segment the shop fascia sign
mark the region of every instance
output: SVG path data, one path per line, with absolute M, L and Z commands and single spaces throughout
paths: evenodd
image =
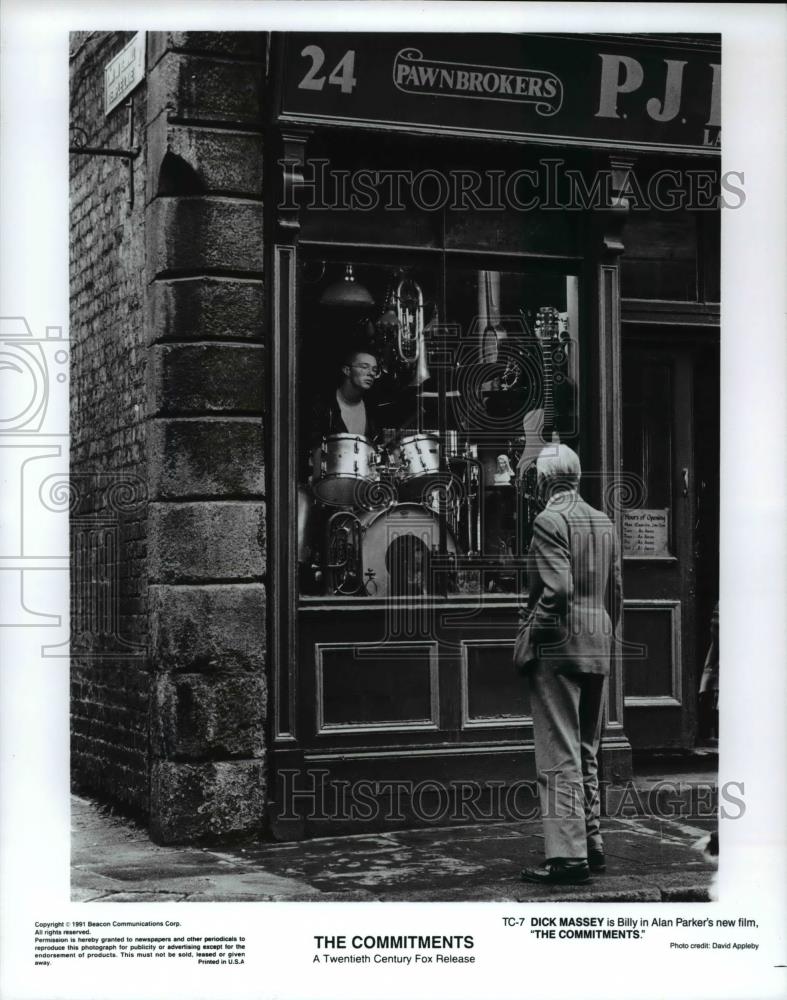
M 104 68 L 105 98 L 105 115 L 109 115 L 139 84 L 145 77 L 145 32 L 138 32 L 118 54 Z
M 280 120 L 486 136 L 517 140 L 631 149 L 663 149 L 718 154 L 720 147 L 721 53 L 710 35 L 707 46 L 657 40 L 632 41 L 628 36 L 443 35 L 362 35 L 297 33 L 283 36 Z

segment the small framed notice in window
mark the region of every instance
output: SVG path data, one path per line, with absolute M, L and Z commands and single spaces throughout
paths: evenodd
M 669 536 L 669 509 L 637 509 L 624 511 L 623 526 L 623 550 L 625 555 L 652 556 L 663 556 L 669 554 L 668 544 Z

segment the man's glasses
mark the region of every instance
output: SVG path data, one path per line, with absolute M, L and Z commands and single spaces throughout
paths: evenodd
M 367 363 L 360 363 L 350 366 L 371 374 L 377 380 L 381 375 L 381 371 L 379 367 L 371 365 Z

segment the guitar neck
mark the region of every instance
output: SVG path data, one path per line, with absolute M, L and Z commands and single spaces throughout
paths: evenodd
M 538 314 L 537 327 L 541 340 L 543 387 L 543 440 L 552 442 L 554 435 L 554 400 L 553 389 L 554 385 L 553 368 L 553 346 L 558 333 L 558 311 L 553 307 L 541 307 Z

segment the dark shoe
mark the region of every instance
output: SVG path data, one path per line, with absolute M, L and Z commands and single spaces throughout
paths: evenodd
M 521 881 L 549 885 L 577 885 L 587 883 L 590 879 L 590 870 L 586 860 L 577 860 L 553 859 L 546 862 L 544 868 L 526 868 L 522 870 L 520 877 Z
M 606 864 L 604 852 L 599 850 L 591 850 L 588 854 L 588 865 L 591 872 L 602 872 L 606 871 Z

